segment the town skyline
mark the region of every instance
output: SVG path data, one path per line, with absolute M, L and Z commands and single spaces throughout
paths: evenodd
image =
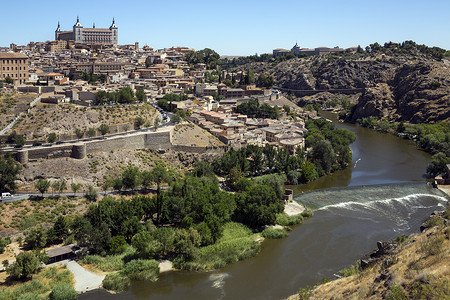
M 412 40 L 419 44 L 450 49 L 450 41 L 443 38 L 445 31 L 450 25 L 450 20 L 444 15 L 450 7 L 450 3 L 440 0 L 434 1 L 433 5 L 420 1 L 397 1 L 393 3 L 386 1 L 379 1 L 375 3 L 359 3 L 355 1 L 346 1 L 342 4 L 324 0 L 319 7 L 311 3 L 289 1 L 280 6 L 268 1 L 247 1 L 243 3 L 229 0 L 226 5 L 213 2 L 199 1 L 190 2 L 174 1 L 170 8 L 161 3 L 149 3 L 141 1 L 134 1 L 123 3 L 116 1 L 90 3 L 86 1 L 67 3 L 61 8 L 54 0 L 39 4 L 28 0 L 17 3 L 11 2 L 6 5 L 10 12 L 0 22 L 3 28 L 10 28 L 3 32 L 0 38 L 0 46 L 8 47 L 10 43 L 25 45 L 32 41 L 41 41 L 54 40 L 54 32 L 59 21 L 63 30 L 71 30 L 78 16 L 83 27 L 109 27 L 114 17 L 120 30 L 119 44 L 133 44 L 138 41 L 142 47 L 147 44 L 155 49 L 161 49 L 173 46 L 185 46 L 196 49 L 210 48 L 222 55 L 248 55 L 268 53 L 277 48 L 290 49 L 297 41 L 301 48 L 328 47 L 338 46 L 344 48 L 360 45 L 364 47 L 372 43 L 398 42 Z

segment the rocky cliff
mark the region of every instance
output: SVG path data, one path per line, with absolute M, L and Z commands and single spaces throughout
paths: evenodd
M 392 55 L 381 54 L 377 55 L 357 55 L 321 56 L 306 58 L 291 59 L 277 64 L 265 62 L 253 63 L 240 67 L 241 70 L 253 69 L 258 74 L 263 73 L 274 76 L 276 86 L 286 90 L 329 90 L 327 94 L 318 94 L 306 97 L 297 92 L 302 105 L 309 101 L 318 101 L 337 97 L 333 90 L 363 88 L 363 92 L 354 99 L 356 106 L 350 116 L 350 121 L 355 121 L 360 118 L 372 116 L 386 118 L 390 121 L 431 122 L 442 120 L 450 120 L 450 62 L 445 59 L 439 59 L 407 54 L 398 54 Z M 287 91 L 293 93 L 296 91 Z

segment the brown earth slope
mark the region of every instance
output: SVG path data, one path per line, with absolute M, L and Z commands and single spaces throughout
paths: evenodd
M 292 59 L 277 64 L 260 62 L 247 64 L 237 69 L 243 70 L 254 69 L 257 75 L 263 73 L 274 76 L 275 85 L 284 89 L 301 90 L 319 90 L 352 89 L 364 88 L 364 93 L 358 94 L 357 105 L 351 117 L 351 121 L 368 116 L 385 117 L 390 121 L 431 122 L 442 120 L 450 120 L 450 62 L 445 59 L 438 60 L 418 55 L 402 54 L 382 55 L 353 55 L 348 54 L 340 56 L 334 55 Z M 326 93 L 315 95 L 324 100 L 335 98 L 337 94 Z

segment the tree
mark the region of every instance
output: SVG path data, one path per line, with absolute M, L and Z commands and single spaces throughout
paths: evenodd
M 59 181 L 56 181 L 51 184 L 52 190 L 52 197 L 54 194 L 54 192 L 59 190 L 60 183 L 59 182 Z
M 16 257 L 16 261 L 12 264 L 7 267 L 6 272 L 14 279 L 27 279 L 31 277 L 31 275 L 37 273 L 40 267 L 40 262 L 39 256 L 32 252 L 22 252 Z
M 446 171 L 446 165 L 450 163 L 450 157 L 446 156 L 444 153 L 440 152 L 432 156 L 432 160 L 431 161 L 428 165 L 426 170 L 429 175 L 433 177 L 434 177 L 440 174 L 444 174 Z
M 134 122 L 135 128 L 136 130 L 137 128 L 137 130 L 141 128 L 142 124 L 143 126 L 145 122 L 145 119 L 143 117 L 139 116 L 135 118 L 135 124 Z
M 13 84 L 14 82 L 14 81 L 11 77 L 7 76 L 4 80 L 5 83 L 9 84 Z
M 78 183 L 79 184 L 75 183 L 72 183 L 71 186 L 72 191 L 73 191 L 75 196 L 76 196 L 76 192 L 81 189 L 82 185 Z
M 93 186 L 89 185 L 88 190 L 85 195 L 86 199 L 89 201 L 93 202 L 97 201 L 98 196 L 97 192 L 94 188 Z
M 137 89 L 136 92 L 136 97 L 139 102 L 145 102 L 147 100 L 147 96 L 144 91 L 143 89 Z
M 10 244 L 10 239 L 8 240 L 9 239 L 5 239 L 1 237 L 0 238 L 0 254 L 4 253 L 4 251 L 7 245 Z
M 86 133 L 88 137 L 92 137 L 96 136 L 96 129 L 94 128 L 89 128 Z
M 59 186 L 58 190 L 61 194 L 67 187 L 67 183 L 65 179 L 60 179 L 59 182 Z
M 47 180 L 40 178 L 34 185 L 37 190 L 43 195 L 49 188 L 51 184 L 49 180 Z
M 130 165 L 125 169 L 123 170 L 122 175 L 122 182 L 124 187 L 128 189 L 134 190 L 135 189 L 142 183 L 142 179 L 141 174 L 138 167 Z
M 97 105 L 101 105 L 107 103 L 108 101 L 108 92 L 101 90 L 102 91 L 98 91 L 95 95 L 95 102 Z
M 57 137 L 56 133 L 52 132 L 53 133 L 49 133 L 47 136 L 47 139 L 48 143 L 54 143 L 56 141 Z
M 77 128 L 75 131 L 75 136 L 76 134 L 77 139 L 81 139 L 84 135 L 84 131 L 81 131 L 83 130 Z
M 21 147 L 25 145 L 26 141 L 25 137 L 22 135 L 16 135 L 14 139 L 14 142 L 16 145 Z
M 276 218 L 276 214 L 277 214 L 283 211 L 284 207 L 280 200 L 277 197 L 274 191 L 268 185 L 254 185 L 245 192 L 239 195 L 236 200 L 237 202 L 237 207 L 235 213 L 235 218 L 239 221 L 253 228 L 274 223 Z
M 301 178 L 303 182 L 308 182 L 316 179 L 317 177 L 318 179 L 318 174 L 316 170 L 315 166 L 312 162 L 308 161 L 306 161 L 302 164 L 301 169 L 302 169 Z
M 154 128 L 156 132 L 158 128 L 160 123 L 160 118 L 158 117 L 156 117 L 154 121 Z
M 115 236 L 111 239 L 109 247 L 109 252 L 112 254 L 118 254 L 122 253 L 126 250 L 127 244 L 124 236 L 118 235 L 120 236 Z
M 40 225 L 30 229 L 26 234 L 25 241 L 27 247 L 33 249 L 41 249 L 46 245 L 47 241 L 47 230 L 41 225 Z
M 174 114 L 172 118 L 172 120 L 174 123 L 178 123 L 182 120 L 181 119 L 180 115 L 176 114 Z
M 17 188 L 16 179 L 22 168 L 21 166 L 11 155 L 7 154 L 3 155 L 0 152 L 0 191 L 8 191 L 12 192 Z
M 103 123 L 103 124 L 100 125 L 98 129 L 100 132 L 102 136 L 103 136 L 110 132 L 109 127 L 108 125 Z
M 155 239 L 150 232 L 146 231 L 142 231 L 134 235 L 131 241 L 132 246 L 136 249 L 137 252 L 140 256 L 145 257 L 151 258 L 155 256 L 159 251 L 160 247 L 160 243 L 156 240 Z
M 65 217 L 63 216 L 59 216 L 52 229 L 53 229 L 54 240 L 59 242 L 60 241 L 64 240 L 67 236 L 69 232 L 69 227 Z

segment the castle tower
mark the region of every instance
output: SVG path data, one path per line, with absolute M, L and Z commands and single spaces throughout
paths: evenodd
M 60 24 L 59 20 L 58 22 L 58 25 L 56 30 L 55 31 L 55 40 L 59 40 L 59 36 L 61 31 Z
M 83 27 L 80 23 L 79 21 L 79 17 L 77 15 L 77 22 L 75 23 L 73 27 L 73 31 L 74 39 L 75 43 L 83 43 Z
M 118 27 L 116 26 L 114 18 L 113 19 L 112 24 L 109 29 L 111 30 L 111 43 L 115 45 L 118 45 Z

